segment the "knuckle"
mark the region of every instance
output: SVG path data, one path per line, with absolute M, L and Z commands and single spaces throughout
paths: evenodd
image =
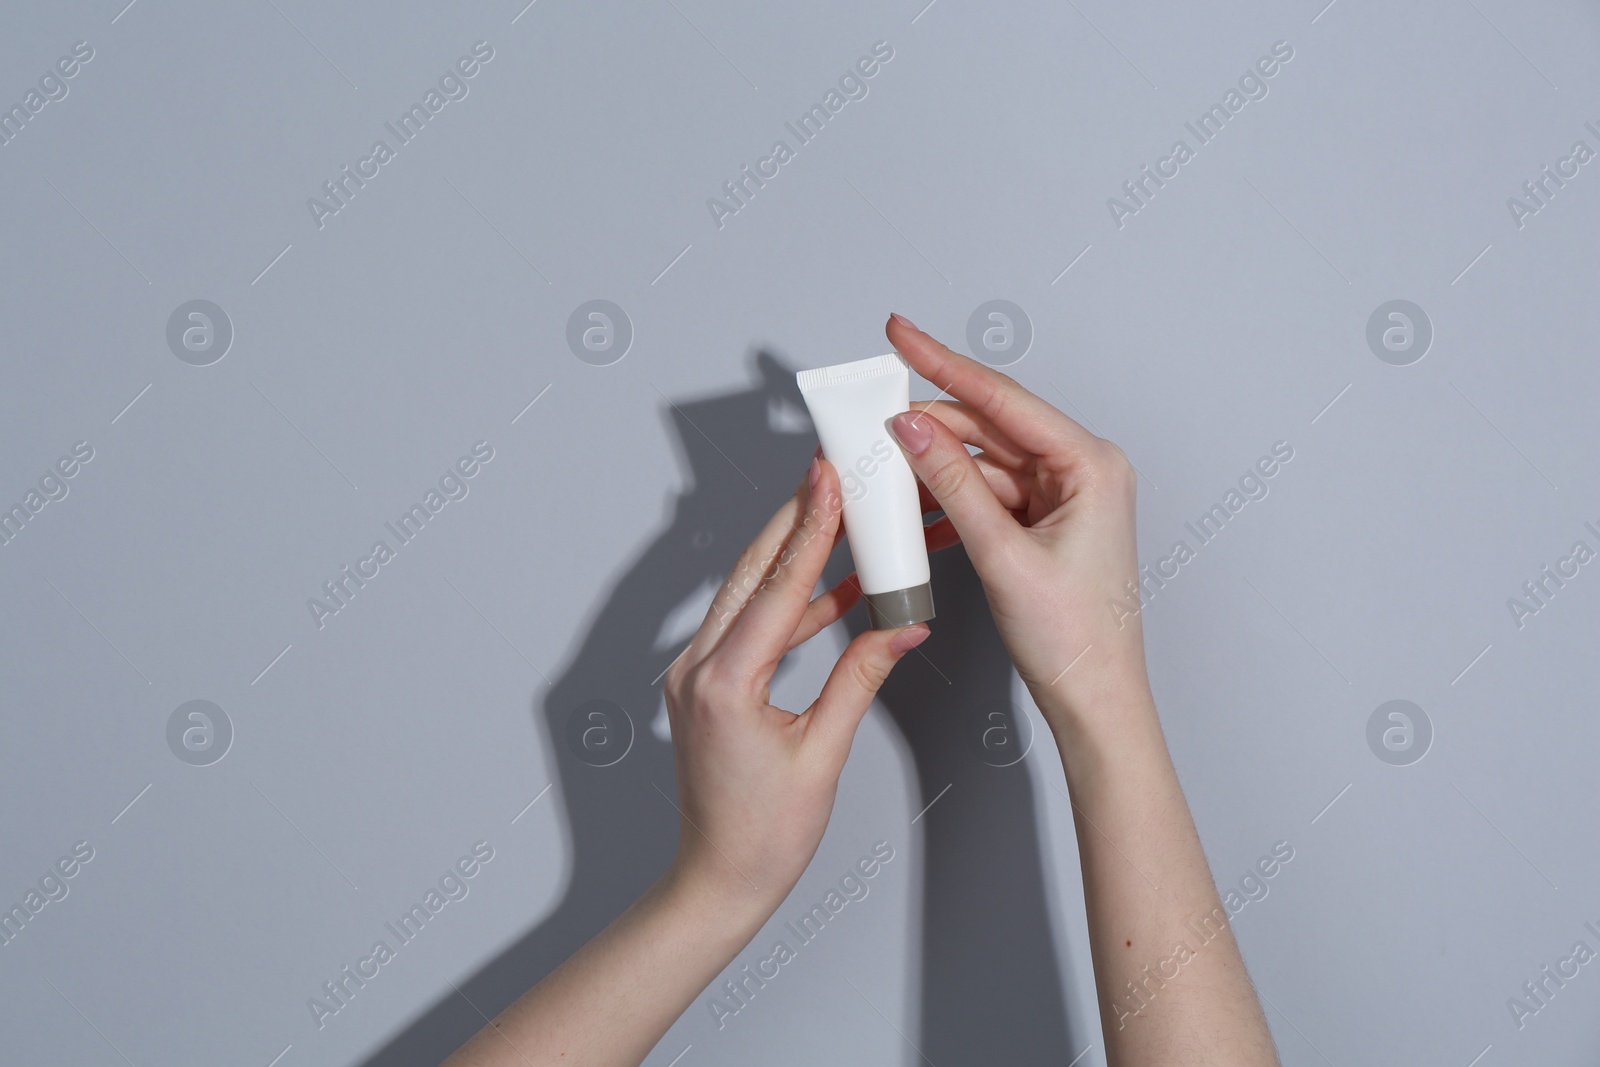
M 725 659 L 713 655 L 695 671 L 691 690 L 696 700 L 714 700 L 732 690 L 737 684 L 737 678 Z
M 731 657 L 713 657 L 704 667 L 702 687 L 696 699 L 705 709 L 714 714 L 735 710 L 747 706 L 753 699 L 761 703 L 766 703 L 766 689 L 753 667 L 742 665 Z
M 1115 486 L 1131 485 L 1134 477 L 1134 469 L 1124 450 L 1112 441 L 1102 439 L 1096 458 L 1096 466 L 1099 473 L 1106 478 L 1109 483 Z
M 695 701 L 703 696 L 706 688 L 706 681 L 704 675 L 704 662 L 682 672 L 679 679 L 679 692 L 685 702 L 692 705 Z
M 1015 385 L 1014 380 L 999 372 L 993 372 L 999 380 L 991 389 L 981 409 L 990 420 L 997 423 L 1003 423 L 1005 418 L 1009 399 L 1006 389 L 1011 385 Z
M 785 555 L 778 560 L 762 585 L 762 592 L 783 594 L 788 592 L 797 583 L 794 553 L 786 551 Z
M 664 677 L 664 690 L 667 696 L 674 699 L 679 699 L 683 694 L 683 679 L 685 668 L 680 659 L 669 666 Z
M 852 673 L 858 685 L 867 692 L 877 692 L 888 678 L 890 667 L 873 656 L 861 656 L 852 666 Z
M 930 475 L 927 485 L 931 493 L 939 500 L 949 499 L 959 493 L 965 484 L 969 473 L 969 465 L 958 458 L 951 458 Z

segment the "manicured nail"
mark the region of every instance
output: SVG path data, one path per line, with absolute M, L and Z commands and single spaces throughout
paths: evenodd
M 904 316 L 898 313 L 891 313 L 891 319 L 903 326 L 915 330 L 919 329 L 914 323 Z
M 890 643 L 890 651 L 896 654 L 902 654 L 918 646 L 928 637 L 931 631 L 920 623 L 899 631 Z
M 814 490 L 820 475 L 820 459 L 813 457 L 808 473 L 808 491 Z
M 928 448 L 933 438 L 933 430 L 928 419 L 921 414 L 907 411 L 895 416 L 890 424 L 893 433 L 901 445 L 913 455 L 919 455 Z

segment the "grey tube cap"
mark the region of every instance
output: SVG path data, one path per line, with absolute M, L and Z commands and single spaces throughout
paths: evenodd
M 870 620 L 873 629 L 898 629 L 917 623 L 933 619 L 935 615 L 930 583 L 882 593 L 865 595 Z

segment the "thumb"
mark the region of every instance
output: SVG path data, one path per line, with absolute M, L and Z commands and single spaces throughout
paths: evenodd
M 806 736 L 836 756 L 838 765 L 842 766 L 860 721 L 897 662 L 931 633 L 925 624 L 918 623 L 902 629 L 869 630 L 855 637 L 841 655 L 818 696 L 804 716 L 808 723 Z
M 925 411 L 915 412 L 908 411 L 895 416 L 890 422 L 890 427 L 901 446 L 913 471 L 949 518 L 970 553 L 980 556 L 989 551 L 1016 526 L 1016 521 L 1006 510 L 988 484 L 980 468 L 961 440 L 937 418 Z

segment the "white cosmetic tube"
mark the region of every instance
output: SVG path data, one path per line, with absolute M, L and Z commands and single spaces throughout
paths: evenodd
M 796 379 L 819 436 L 824 455 L 838 472 L 843 494 L 843 522 L 873 629 L 897 629 L 934 618 L 929 566 L 916 478 L 889 429 L 888 420 L 909 409 L 909 368 L 897 352 L 863 360 L 800 372 Z

